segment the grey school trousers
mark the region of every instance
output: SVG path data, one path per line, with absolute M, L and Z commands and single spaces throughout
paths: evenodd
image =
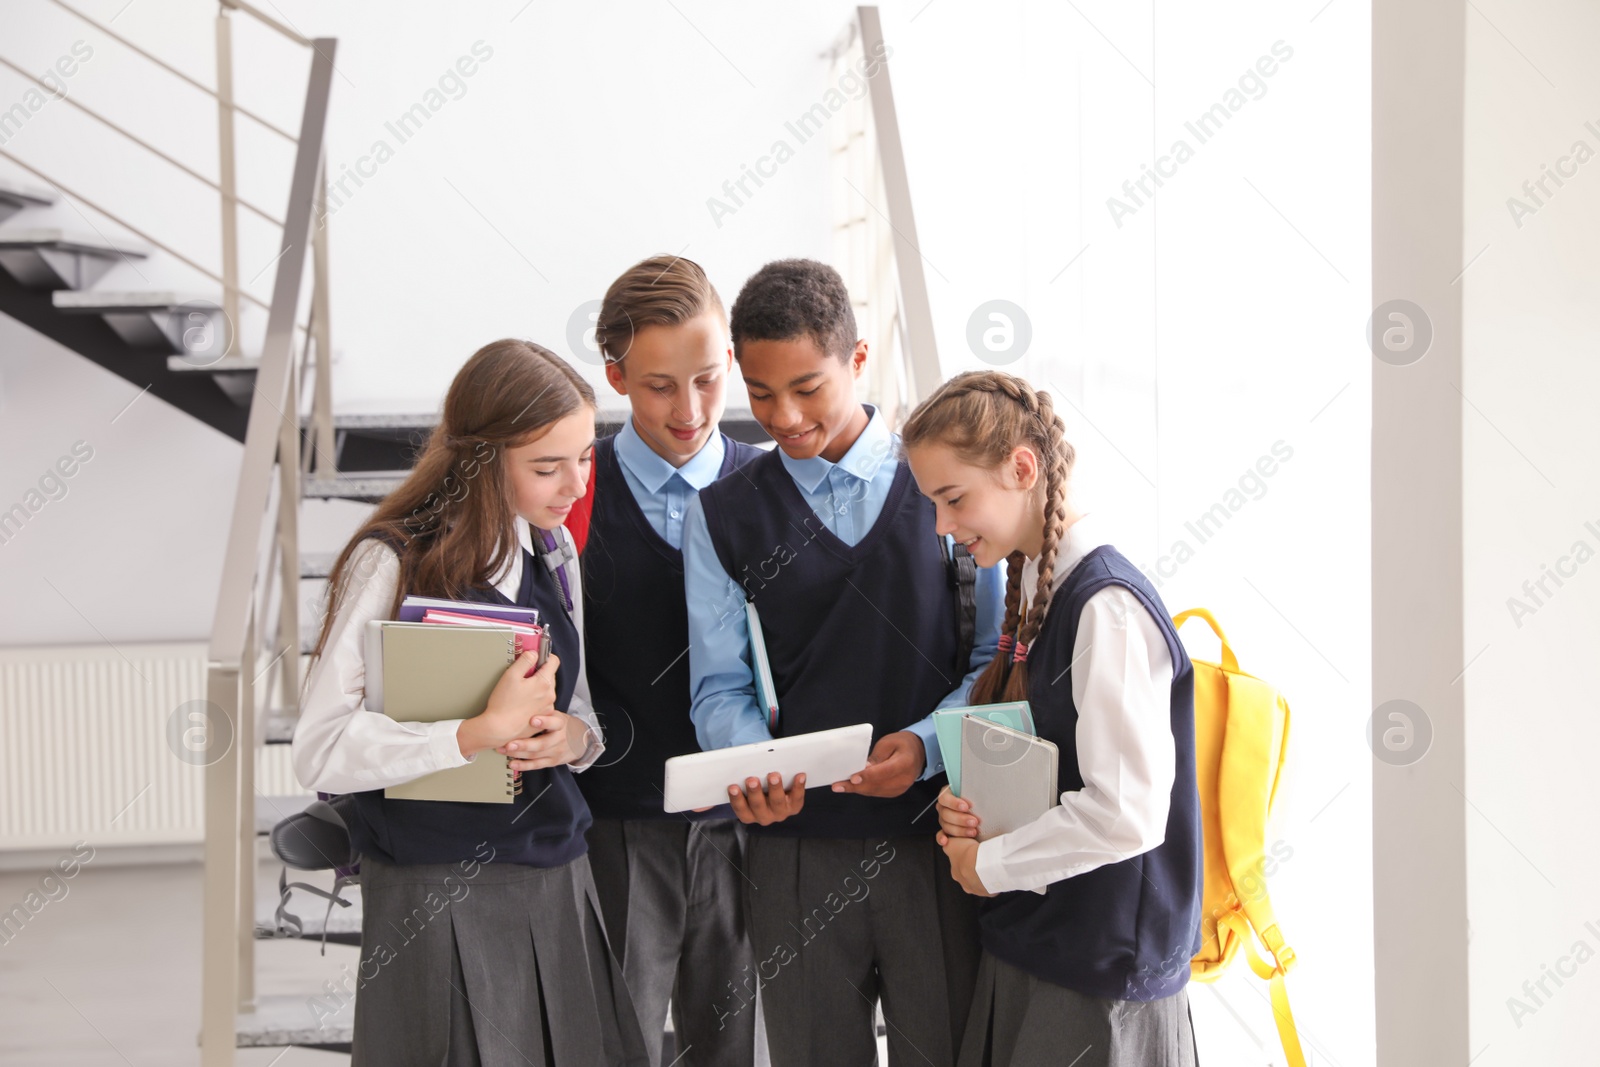
M 887 1029 L 890 1067 L 954 1067 L 968 1017 L 979 959 L 976 898 L 967 895 L 951 877 L 947 860 L 930 834 L 904 838 L 860 840 L 780 837 L 754 829 L 749 837 L 746 891 L 750 930 L 761 984 L 763 1009 L 774 1067 L 868 1067 L 876 1063 L 874 1004 L 881 1001 Z
M 621 820 L 596 818 L 587 835 L 590 862 L 612 950 L 618 958 L 649 1048 L 652 1067 L 661 1067 L 662 1038 L 670 1000 L 680 1067 L 750 1067 L 767 1063 L 755 1053 L 757 1008 L 718 1013 L 713 1007 L 727 999 L 729 990 L 753 971 L 754 964 L 741 907 L 743 896 L 744 830 L 735 820 Z

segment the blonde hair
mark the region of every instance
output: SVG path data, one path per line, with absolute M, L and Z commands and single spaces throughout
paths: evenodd
M 596 324 L 596 340 L 607 363 L 622 364 L 637 331 L 652 325 L 677 326 L 713 309 L 725 323 L 727 317 L 719 295 L 702 268 L 695 262 L 676 256 L 661 254 L 646 259 L 625 270 L 610 286 L 604 296 Z
M 1051 599 L 1055 556 L 1066 529 L 1067 490 L 1076 451 L 1065 438 L 1065 427 L 1047 392 L 1036 390 L 1023 379 L 997 370 L 962 373 L 946 382 L 912 412 L 901 434 L 904 449 L 935 443 L 951 449 L 962 462 L 991 470 L 999 468 L 1018 446 L 1028 446 L 1038 455 L 1044 475 L 1044 522 L 1037 583 L 1030 609 L 1023 618 L 1021 589 L 1024 554 L 1015 551 L 1009 558 L 1005 610 L 1000 650 L 974 685 L 970 700 L 974 704 L 1028 699 L 1026 656 L 1043 623 Z

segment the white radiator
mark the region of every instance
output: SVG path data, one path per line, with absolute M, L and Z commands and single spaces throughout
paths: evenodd
M 203 767 L 181 760 L 169 746 L 169 720 L 181 705 L 205 698 L 205 646 L 201 644 L 125 645 L 63 648 L 20 648 L 0 650 L 0 850 L 66 848 L 81 840 L 95 846 L 200 842 L 203 832 Z M 258 749 L 256 790 L 266 795 L 305 794 L 293 777 L 287 744 Z

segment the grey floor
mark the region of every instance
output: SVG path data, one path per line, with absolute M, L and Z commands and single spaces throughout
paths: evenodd
M 67 894 L 45 905 L 17 935 L 0 946 L 0 1063 L 45 1067 L 162 1067 L 198 1063 L 201 867 L 195 863 L 116 867 L 88 864 L 67 885 Z M 356 967 L 356 948 L 330 945 L 324 958 L 315 943 L 257 941 L 258 990 L 264 994 L 315 991 L 325 979 L 337 978 L 344 966 Z M 239 1050 L 236 1062 L 242 1067 L 341 1067 L 349 1061 L 346 1055 L 295 1048 Z M 0 872 L 0 909 L 8 909 L 40 885 L 40 872 Z M 277 867 L 263 864 L 257 892 L 276 897 Z
M 47 1067 L 163 1067 L 199 1063 L 201 867 L 197 862 L 118 866 L 97 859 L 66 884 L 67 894 L 47 903 L 9 942 L 0 937 L 0 1065 Z M 329 944 L 325 958 L 314 941 L 256 941 L 258 994 L 311 994 L 358 966 L 357 948 Z M 236 1060 L 239 1067 L 344 1067 L 348 1055 L 298 1048 L 239 1049 Z M 0 911 L 7 910 L 39 887 L 42 871 L 0 871 Z M 258 900 L 276 900 L 277 863 L 262 863 L 257 878 Z M 884 1038 L 880 1038 L 879 1063 L 887 1063 Z

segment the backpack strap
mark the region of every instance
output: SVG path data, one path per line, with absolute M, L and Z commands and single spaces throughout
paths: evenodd
M 976 581 L 976 562 L 967 549 L 941 534 L 941 553 L 945 554 L 948 577 L 957 594 L 959 608 L 958 617 L 958 643 L 957 660 L 958 668 L 964 675 L 970 668 L 970 658 L 975 645 L 976 619 L 977 612 L 975 587 Z
M 1203 606 L 1186 610 L 1173 617 L 1173 625 L 1175 630 L 1181 627 L 1186 620 L 1197 617 L 1205 621 L 1219 640 L 1221 647 L 1221 664 L 1226 671 L 1236 674 L 1239 670 L 1238 663 L 1222 628 L 1212 613 Z

